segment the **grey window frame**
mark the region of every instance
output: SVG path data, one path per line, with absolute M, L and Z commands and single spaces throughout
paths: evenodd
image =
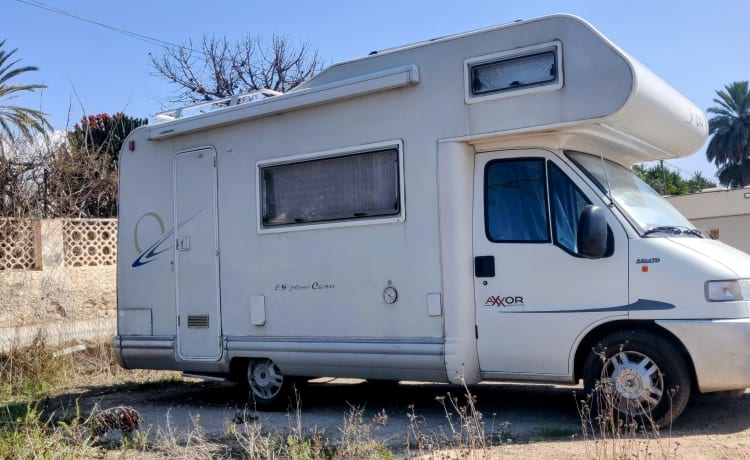
M 471 104 L 534 93 L 560 90 L 564 85 L 564 72 L 562 42 L 558 40 L 522 47 L 467 59 L 464 62 L 464 81 L 465 103 Z M 553 79 L 489 91 L 485 91 L 477 93 L 473 91 L 473 69 L 489 66 L 545 54 L 553 52 L 555 65 L 555 78 Z

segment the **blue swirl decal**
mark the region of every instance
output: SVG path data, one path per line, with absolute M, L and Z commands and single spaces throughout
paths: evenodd
M 145 265 L 154 261 L 163 253 L 173 248 L 174 244 L 173 236 L 176 230 L 182 227 L 198 215 L 203 210 L 198 210 L 197 212 L 187 219 L 178 224 L 176 228 L 171 230 L 165 234 L 157 241 L 139 254 L 136 260 L 132 263 L 131 267 L 136 268 Z M 136 234 L 137 232 L 138 223 L 140 223 L 140 218 L 136 226 Z M 148 213 L 145 215 L 155 215 L 152 213 Z M 165 244 L 171 241 L 171 244 L 167 245 Z M 136 248 L 137 246 L 137 237 L 136 239 Z

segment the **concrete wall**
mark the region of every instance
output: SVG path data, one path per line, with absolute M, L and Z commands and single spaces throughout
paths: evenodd
M 116 295 L 115 260 L 116 224 L 115 220 L 49 220 L 18 222 L 0 221 L 0 237 L 3 241 L 0 253 L 0 352 L 13 345 L 23 345 L 29 342 L 41 328 L 49 342 L 60 342 L 100 335 L 114 335 L 116 328 Z M 23 230 L 9 229 L 20 225 L 26 226 Z
M 709 191 L 696 194 L 668 197 L 668 201 L 684 215 L 698 228 L 707 230 L 716 236 L 720 240 L 745 252 L 750 254 L 750 188 L 738 189 Z

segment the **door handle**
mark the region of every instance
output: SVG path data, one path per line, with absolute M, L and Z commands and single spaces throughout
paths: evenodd
M 474 263 L 475 277 L 480 278 L 495 277 L 495 265 L 494 256 L 488 255 L 490 256 L 475 256 Z
M 176 250 L 181 251 L 186 251 L 190 249 L 190 243 L 189 236 L 187 236 L 183 238 L 177 238 L 175 242 L 175 246 Z

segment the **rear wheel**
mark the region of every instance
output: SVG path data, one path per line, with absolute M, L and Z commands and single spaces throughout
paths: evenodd
M 589 355 L 584 368 L 584 381 L 586 389 L 592 394 L 592 418 L 614 416 L 628 423 L 633 422 L 648 428 L 650 424 L 659 427 L 668 425 L 680 415 L 686 407 L 691 391 L 691 381 L 685 361 L 681 355 L 669 341 L 657 335 L 645 331 L 632 330 L 617 332 L 605 337 Z
M 245 382 L 245 386 L 248 393 L 249 401 L 254 404 L 258 410 L 282 410 L 287 408 L 289 404 L 289 397 L 291 393 L 292 383 L 292 379 L 284 375 L 276 363 L 269 359 L 252 359 L 248 362 Z

